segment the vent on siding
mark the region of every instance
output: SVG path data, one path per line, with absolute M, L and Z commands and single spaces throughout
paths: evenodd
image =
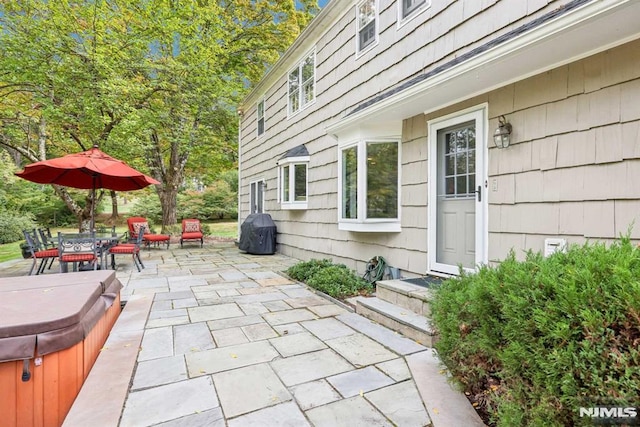
M 544 246 L 544 256 L 547 257 L 551 255 L 556 252 L 565 252 L 567 248 L 567 244 L 566 239 L 558 238 L 546 238 Z

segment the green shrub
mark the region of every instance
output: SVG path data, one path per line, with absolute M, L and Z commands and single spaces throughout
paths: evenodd
M 366 281 L 342 264 L 333 264 L 329 259 L 319 260 L 312 259 L 312 260 L 299 263 L 289 268 L 286 272 L 291 278 L 305 283 L 310 286 L 335 298 L 343 298 L 372 292 L 372 284 Z
M 36 228 L 36 225 L 32 218 L 29 214 L 9 212 L 10 211 L 0 210 L 0 244 L 12 243 L 24 239 L 23 230 L 27 229 L 30 230 Z
M 291 267 L 286 271 L 289 276 L 295 280 L 303 282 L 307 282 L 309 279 L 311 277 L 320 270 L 328 267 L 334 264 L 328 259 L 316 260 L 318 259 L 312 259 L 305 262 L 301 262 Z
M 130 210 L 128 216 L 141 216 L 154 223 L 162 224 L 162 210 L 159 198 L 156 194 L 147 194 L 137 198 L 134 205 Z
M 237 219 L 237 192 L 233 192 L 228 183 L 224 181 L 220 180 L 214 182 L 203 191 L 199 192 L 195 191 L 185 191 L 179 194 L 178 201 L 178 213 L 179 219 L 186 218 L 197 218 L 202 220 Z
M 477 273 L 467 274 L 445 281 L 437 291 L 432 306 L 432 317 L 440 338 L 436 346 L 443 361 L 471 395 L 480 396 L 479 400 L 493 416 L 493 421 L 500 426 L 551 426 L 590 425 L 591 419 L 579 418 L 579 408 L 603 405 L 638 406 L 640 393 L 640 250 L 625 237 L 607 247 L 600 243 L 571 247 L 567 253 L 557 253 L 545 259 L 540 253 L 528 253 L 524 261 L 518 262 L 512 252 L 498 267 L 481 267 Z

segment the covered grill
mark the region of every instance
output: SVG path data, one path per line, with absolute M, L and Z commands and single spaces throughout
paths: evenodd
M 239 243 L 239 249 L 251 254 L 274 254 L 276 250 L 276 226 L 269 214 L 250 214 L 241 225 L 241 233 Z

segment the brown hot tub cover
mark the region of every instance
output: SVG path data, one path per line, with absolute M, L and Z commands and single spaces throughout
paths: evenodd
M 122 286 L 113 271 L 90 271 L 86 272 L 19 277 L 0 278 L 0 362 L 28 359 L 66 349 L 83 340 L 107 309 L 111 306 Z

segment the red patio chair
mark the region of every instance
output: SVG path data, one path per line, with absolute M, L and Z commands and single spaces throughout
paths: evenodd
M 182 231 L 181 235 L 180 242 L 181 247 L 183 247 L 183 241 L 200 241 L 200 247 L 204 246 L 203 245 L 203 235 L 200 221 L 197 219 L 182 219 Z
M 147 219 L 143 217 L 131 217 L 127 219 L 127 223 L 129 231 L 129 238 L 134 241 L 137 237 L 139 231 L 142 227 L 145 231 L 143 240 L 146 247 L 150 249 L 151 244 L 157 245 L 164 244 L 169 248 L 170 240 L 170 235 L 166 234 L 156 234 L 150 233 L 150 227 Z

